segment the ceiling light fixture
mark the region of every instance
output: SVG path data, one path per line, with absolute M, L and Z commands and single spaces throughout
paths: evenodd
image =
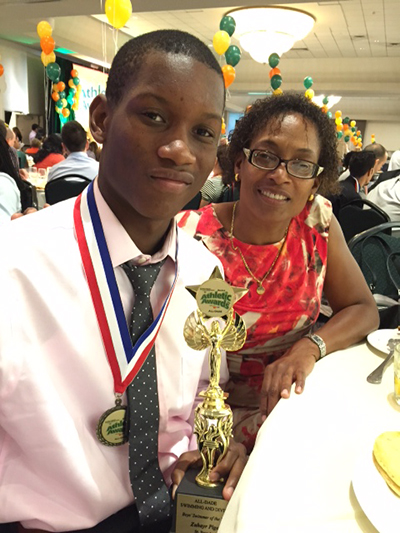
M 336 105 L 341 99 L 342 97 L 340 96 L 330 95 L 326 98 L 328 98 L 328 104 L 326 104 L 322 103 L 325 97 L 324 93 L 320 95 L 312 97 L 312 101 L 316 104 L 321 107 L 325 104 L 328 110 L 329 109 Z
M 234 17 L 236 24 L 234 36 L 238 38 L 243 49 L 248 52 L 255 61 L 266 64 L 271 53 L 276 53 L 280 56 L 284 53 L 291 49 L 296 42 L 306 37 L 313 27 L 316 20 L 314 16 L 302 10 L 286 7 L 264 6 L 266 7 L 245 7 L 232 10 L 224 15 Z

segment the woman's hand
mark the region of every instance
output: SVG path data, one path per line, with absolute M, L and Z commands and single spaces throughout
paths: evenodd
M 318 347 L 309 338 L 302 338 L 297 342 L 279 359 L 266 367 L 261 392 L 261 400 L 260 409 L 263 420 L 268 416 L 279 400 L 281 398 L 289 398 L 292 384 L 296 382 L 295 391 L 298 395 L 303 392 L 306 378 L 311 372 L 320 355 Z

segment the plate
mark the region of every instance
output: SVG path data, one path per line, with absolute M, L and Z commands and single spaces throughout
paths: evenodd
M 364 454 L 357 463 L 353 475 L 352 481 L 354 492 L 362 509 L 370 521 L 380 533 L 392 533 L 399 530 L 395 524 L 398 523 L 400 512 L 400 498 L 395 495 L 388 486 L 383 478 L 373 464 L 372 449 L 368 453 Z
M 400 332 L 396 329 L 380 329 L 382 330 L 377 330 L 371 333 L 367 337 L 367 342 L 374 348 L 386 354 L 389 354 L 389 349 L 387 345 L 389 338 L 400 338 Z

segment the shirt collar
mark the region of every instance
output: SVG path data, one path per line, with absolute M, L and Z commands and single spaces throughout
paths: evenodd
M 176 223 L 173 219 L 162 248 L 153 255 L 143 254 L 135 244 L 108 205 L 102 195 L 98 187 L 97 178 L 94 181 L 94 194 L 99 215 L 102 225 L 112 264 L 114 268 L 128 261 L 132 261 L 135 264 L 151 264 L 159 262 L 169 256 L 175 263 L 176 247 Z

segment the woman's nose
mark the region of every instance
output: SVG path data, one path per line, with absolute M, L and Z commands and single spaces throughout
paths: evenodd
M 173 161 L 177 166 L 181 166 L 192 165 L 195 163 L 196 159 L 188 144 L 188 142 L 182 139 L 176 139 L 162 145 L 158 150 L 159 157 L 169 159 Z
M 290 180 L 290 176 L 287 171 L 286 164 L 285 162 L 281 161 L 277 167 L 277 168 L 272 171 L 268 171 L 268 177 L 278 183 L 282 183 L 286 181 Z

